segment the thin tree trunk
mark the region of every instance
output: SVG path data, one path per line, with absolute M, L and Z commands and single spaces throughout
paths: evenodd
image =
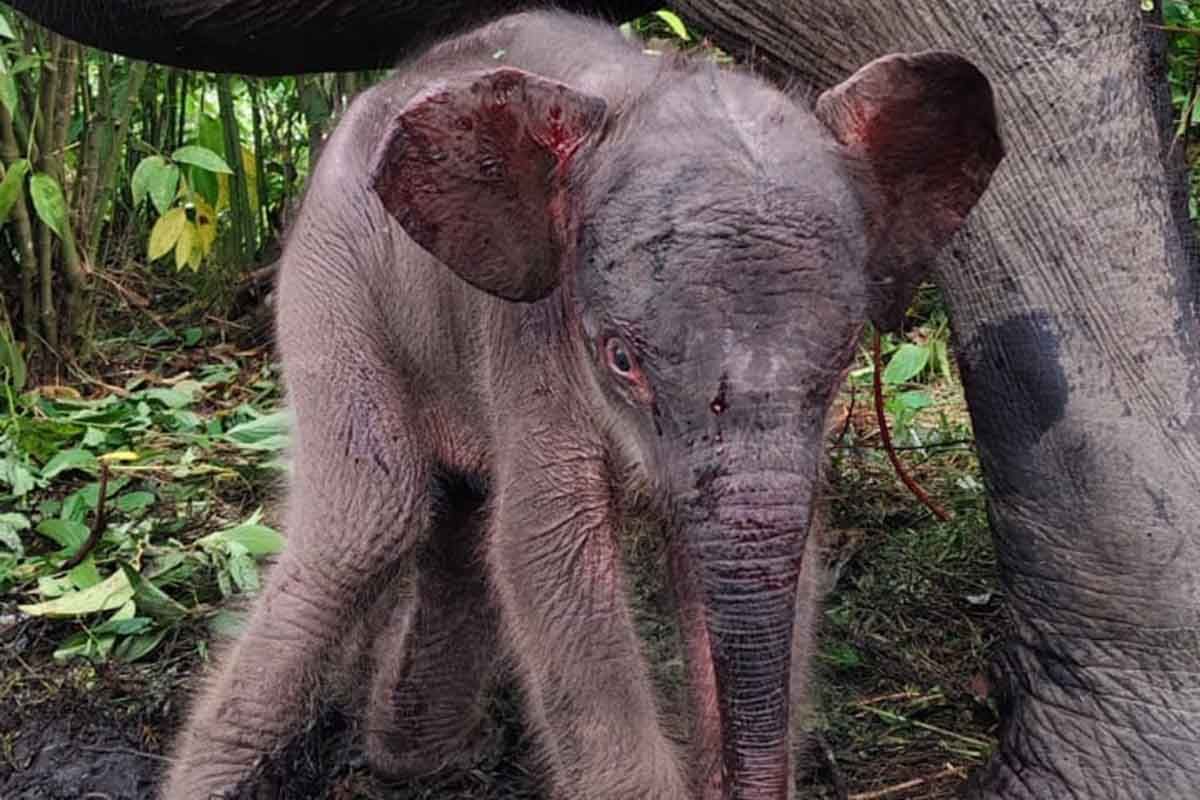
M 37 107 L 31 117 L 39 152 L 37 163 L 41 171 L 45 171 L 53 150 L 55 131 L 54 121 L 57 108 L 57 94 L 61 72 L 59 61 L 65 39 L 51 32 L 47 37 L 48 44 L 47 57 L 41 68 L 41 79 Z M 39 270 L 42 332 L 51 350 L 57 353 L 59 349 L 58 319 L 54 280 L 54 242 L 52 230 L 45 222 L 38 220 L 37 247 Z
M 261 98 L 259 79 L 250 78 L 246 81 L 251 97 L 254 155 L 255 153 L 255 186 L 259 205 L 255 217 L 255 224 L 260 233 L 259 241 L 265 243 L 269 234 L 269 226 L 267 220 L 268 199 L 264 157 L 264 149 Z
M 219 108 L 225 139 L 226 156 L 233 173 L 230 177 L 230 194 L 233 229 L 237 251 L 238 266 L 243 266 L 252 262 L 256 245 L 254 232 L 256 227 L 249 205 L 247 186 L 247 176 L 242 158 L 239 128 L 235 113 L 231 81 L 229 75 L 219 75 L 217 80 Z
M 66 174 L 63 166 L 78 73 L 79 46 L 72 42 L 66 42 L 62 49 L 62 56 L 60 64 L 61 77 L 58 89 L 58 104 L 51 118 L 51 134 L 53 149 L 49 156 L 47 173 L 54 177 L 66 196 Z M 65 317 L 62 321 L 62 328 L 73 348 L 79 343 L 78 334 L 86 286 L 86 274 L 77 250 L 74 230 L 68 213 L 62 235 L 62 259 L 66 293 L 64 305 Z
M 115 183 L 118 163 L 124 157 L 134 103 L 138 96 L 147 71 L 147 64 L 143 62 L 130 62 L 128 77 L 117 99 L 117 117 L 113 122 L 115 133 L 113 137 L 111 150 L 102 158 L 100 175 L 97 187 L 97 200 L 91 220 L 91 229 L 87 238 L 89 243 L 88 262 L 95 263 L 98 254 L 100 233 L 115 192 Z
M 38 264 L 34 241 L 34 233 L 27 207 L 24 185 L 18 191 L 11 212 L 16 231 L 16 236 L 19 253 L 21 280 L 22 324 L 23 337 L 27 350 L 27 359 L 32 360 L 40 348 L 37 330 L 39 307 L 35 289 L 38 271 Z M 0 155 L 8 169 L 24 156 L 18 144 L 11 113 L 0 103 Z

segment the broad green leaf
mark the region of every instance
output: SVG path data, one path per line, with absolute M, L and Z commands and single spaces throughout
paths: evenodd
M 56 179 L 45 173 L 37 173 L 30 180 L 30 193 L 34 207 L 40 219 L 61 238 L 70 235 L 67 216 L 67 207 L 61 188 Z
M 72 449 L 59 452 L 46 464 L 42 471 L 42 477 L 47 480 L 52 479 L 63 472 L 69 470 L 80 470 L 93 471 L 98 468 L 98 462 L 95 456 L 89 451 L 78 449 Z
M 932 398 L 928 392 L 924 391 L 909 391 L 899 394 L 898 399 L 903 407 L 915 411 L 926 408 L 933 404 Z
M 149 492 L 141 491 L 135 491 L 119 496 L 113 503 L 114 507 L 124 513 L 129 514 L 134 514 L 143 510 L 149 507 L 155 503 L 157 499 L 155 495 Z
M 20 159 L 9 166 L 4 178 L 0 183 L 0 224 L 6 222 L 16 202 L 20 196 L 24 184 L 24 180 L 30 169 L 30 162 L 25 159 Z
M 125 662 L 134 662 L 151 653 L 161 642 L 168 632 L 169 628 L 164 627 L 123 639 L 113 648 L 113 656 Z
M 166 621 L 175 621 L 187 615 L 188 610 L 160 589 L 152 582 L 139 575 L 129 564 L 121 562 L 121 569 L 129 585 L 133 587 L 133 598 L 139 611 L 157 620 Z
M 0 485 L 7 484 L 15 497 L 23 497 L 35 488 L 37 481 L 32 471 L 25 465 L 12 458 L 0 457 Z
M 171 155 L 172 160 L 201 168 L 210 172 L 221 174 L 232 174 L 232 171 L 223 158 L 211 149 L 197 145 L 186 145 L 174 151 Z
M 890 385 L 905 383 L 920 374 L 928 363 L 930 354 L 928 348 L 909 343 L 905 343 L 894 352 L 882 376 L 883 382 Z
M 281 450 L 288 445 L 289 419 L 285 411 L 277 411 L 238 425 L 228 430 L 224 435 L 225 439 L 245 449 L 252 450 L 275 451 Z
M 228 554 L 225 565 L 230 577 L 240 592 L 245 593 L 255 593 L 259 590 L 258 567 L 246 548 L 235 542 L 228 542 L 227 547 Z
M 655 12 L 656 16 L 667 24 L 676 37 L 684 41 L 691 41 L 691 36 L 681 19 L 674 13 L 668 10 L 663 9 Z
M 153 155 L 143 159 L 135 169 L 131 182 L 131 189 L 135 206 L 139 205 L 148 196 L 160 215 L 164 215 L 174 202 L 178 189 L 180 171 L 178 166 L 157 155 Z
M 219 543 L 235 544 L 243 548 L 250 554 L 259 558 L 280 553 L 284 545 L 283 537 L 273 529 L 259 524 L 247 522 L 232 528 L 205 536 L 198 540 L 198 545 L 209 546 Z
M 181 207 L 174 207 L 158 219 L 151 232 L 148 250 L 148 258 L 152 261 L 159 259 L 174 248 L 185 226 L 188 222 L 185 209 Z
M 21 611 L 32 616 L 41 616 L 53 618 L 70 618 L 118 609 L 134 596 L 134 591 L 124 571 L 118 570 L 101 583 L 84 590 L 65 593 L 58 598 L 41 603 L 17 606 Z
M 38 533 L 54 541 L 64 548 L 73 552 L 83 545 L 89 534 L 89 528 L 81 522 L 71 520 L 54 518 L 42 520 L 36 527 Z
M 114 635 L 96 637 L 85 631 L 71 636 L 58 648 L 51 654 L 54 660 L 61 663 L 77 658 L 94 661 L 104 661 L 108 659 L 116 640 Z
M 19 93 L 13 75 L 11 71 L 0 72 L 0 102 L 13 118 L 19 117 Z
M 6 14 L 0 13 L 0 37 L 1 37 L 11 40 L 17 39 L 15 35 Z
M 194 394 L 178 387 L 155 387 L 138 393 L 139 397 L 159 402 L 171 409 L 177 409 L 186 407 L 194 402 Z
M 20 535 L 21 531 L 28 530 L 31 526 L 29 519 L 23 514 L 11 512 L 0 514 L 0 544 L 12 551 L 19 559 L 25 555 L 23 545 Z
M 97 568 L 93 557 L 90 555 L 68 573 L 68 577 L 72 584 L 78 589 L 87 589 L 100 583 L 102 579 Z

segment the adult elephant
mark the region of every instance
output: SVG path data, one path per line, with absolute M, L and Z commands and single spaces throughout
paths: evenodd
M 1188 219 L 1179 148 L 1173 148 L 1158 13 L 1140 13 L 1130 0 L 1061 4 L 1027 0 L 679 0 L 673 4 L 727 46 L 783 78 L 801 76 L 823 88 L 880 53 L 940 46 L 969 54 L 995 82 L 1009 153 L 984 200 L 937 270 L 952 308 L 964 380 L 989 493 L 991 521 L 1015 625 L 996 667 L 1007 702 L 1001 747 L 971 787 L 978 798 L 1200 798 L 1200 431 L 1197 426 L 1196 250 Z M 380 65 L 426 38 L 520 5 L 516 0 L 442 4 L 379 0 L 197 0 L 121 1 L 15 0 L 12 5 L 61 32 L 99 47 L 183 66 L 264 74 Z M 652 9 L 658 2 L 601 0 L 566 4 L 616 17 Z

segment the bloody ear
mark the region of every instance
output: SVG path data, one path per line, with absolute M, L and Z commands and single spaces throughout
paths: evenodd
M 936 254 L 963 222 L 984 191 L 1004 152 L 998 129 L 991 86 L 985 76 L 972 64 L 956 54 L 932 51 L 922 53 L 890 55 L 871 62 L 846 81 L 820 95 L 814 112 L 846 149 L 854 172 L 860 173 L 867 212 L 872 255 L 868 268 L 873 287 L 872 320 L 883 329 L 899 328 L 912 294 Z
M 606 108 L 604 100 L 510 67 L 440 83 L 415 96 L 394 119 L 375 157 L 370 183 L 387 209 L 415 242 L 475 287 L 505 299 L 530 302 L 541 299 L 558 286 L 573 224 L 572 207 L 564 171 L 581 144 L 602 124 Z

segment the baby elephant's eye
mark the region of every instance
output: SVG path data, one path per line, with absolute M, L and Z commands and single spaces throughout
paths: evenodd
M 618 338 L 609 338 L 605 346 L 606 356 L 609 368 L 622 377 L 630 378 L 634 377 L 635 369 L 635 362 L 625 343 Z

